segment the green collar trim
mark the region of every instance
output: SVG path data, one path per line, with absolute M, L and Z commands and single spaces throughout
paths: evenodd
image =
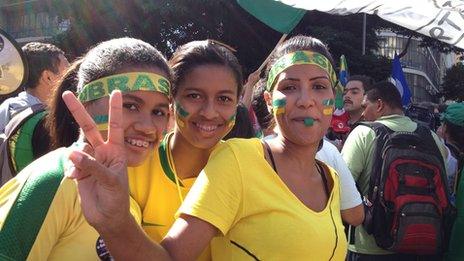
M 168 153 L 170 153 L 169 142 L 170 137 L 174 134 L 171 132 L 164 136 L 164 137 L 158 149 L 160 161 L 163 171 L 167 178 L 173 182 L 175 185 L 176 183 L 176 176 L 172 166 L 171 167 L 172 162 L 170 162 Z M 180 179 L 178 179 L 179 185 L 182 187 L 184 187 Z

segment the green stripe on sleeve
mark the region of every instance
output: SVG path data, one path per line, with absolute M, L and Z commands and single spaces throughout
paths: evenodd
M 53 152 L 33 163 L 30 167 L 24 170 L 30 172 L 29 176 L 25 182 L 15 202 L 11 208 L 7 216 L 0 234 L 0 260 L 26 260 L 47 214 L 52 201 L 64 176 L 64 170 L 63 166 L 65 151 L 63 148 L 58 151 Z

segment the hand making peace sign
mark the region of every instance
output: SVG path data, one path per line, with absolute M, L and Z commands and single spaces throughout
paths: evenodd
M 87 146 L 82 150 L 75 148 L 69 158 L 73 163 L 75 168 L 65 173 L 69 178 L 73 179 L 77 182 L 79 194 L 81 199 L 81 205 L 84 215 L 88 222 L 98 230 L 113 229 L 117 229 L 119 225 L 130 217 L 129 206 L 129 196 L 127 176 L 127 169 L 126 158 L 124 150 L 124 132 L 122 126 L 122 95 L 120 91 L 114 91 L 111 95 L 109 101 L 109 106 L 108 139 L 104 141 L 95 123 L 82 104 L 71 92 L 65 92 L 62 97 L 70 111 L 83 131 L 87 141 L 91 146 Z M 89 155 L 87 151 L 92 151 L 93 156 Z

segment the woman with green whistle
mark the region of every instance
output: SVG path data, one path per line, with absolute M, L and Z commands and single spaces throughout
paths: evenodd
M 339 182 L 337 175 L 331 168 L 315 159 L 319 144 L 329 126 L 333 110 L 334 88 L 337 83 L 331 56 L 324 44 L 315 38 L 298 36 L 286 41 L 277 48 L 268 66 L 266 100 L 273 109 L 273 113 L 280 130 L 278 137 L 264 143 L 258 139 L 233 139 L 218 145 L 184 201 L 177 214 L 177 219 L 164 239 L 158 244 L 149 240 L 129 213 L 129 200 L 123 193 L 112 193 L 116 190 L 127 190 L 125 169 L 113 163 L 124 161 L 124 155 L 118 152 L 116 144 L 94 144 L 97 160 L 93 160 L 92 156 L 77 150 L 69 155 L 76 170 L 70 176 L 84 188 L 89 185 L 82 182 L 82 178 L 89 176 L 95 179 L 94 190 L 80 190 L 80 197 L 88 199 L 83 206 L 87 220 L 100 232 L 114 257 L 123 260 L 194 260 L 211 243 L 212 259 L 217 260 L 269 260 L 344 260 L 347 246 L 340 215 Z M 85 120 L 81 111 L 73 111 L 80 124 L 91 124 L 90 119 Z M 100 139 L 97 132 L 85 132 L 89 142 Z M 112 151 L 103 150 L 107 145 L 116 149 Z M 98 159 L 100 157 L 112 160 L 106 162 Z
M 84 112 L 91 122 L 92 118 L 99 122 L 98 126 L 81 124 L 85 132 L 97 132 L 101 140 L 92 140 L 92 144 L 105 144 L 104 150 L 116 151 L 111 148 L 116 146 L 119 153 L 123 154 L 124 160 L 120 162 L 99 156 L 102 152 L 97 145 L 94 149 L 97 159 L 117 164 L 125 169 L 126 165 L 132 167 L 142 164 L 158 145 L 167 125 L 169 114 L 169 100 L 171 71 L 164 56 L 151 45 L 140 40 L 129 38 L 121 38 L 100 43 L 89 51 L 80 61 L 73 65 L 62 80 L 51 103 L 49 124 L 54 126 L 54 145 L 69 144 L 69 137 L 75 137 L 79 130 L 60 96 L 64 89 L 76 89 L 70 86 L 77 84 L 77 94 L 82 105 L 70 106 L 70 110 Z M 69 148 L 63 147 L 53 151 L 33 162 L 0 189 L 0 260 L 96 260 L 108 258 L 108 252 L 98 232 L 86 222 L 79 202 L 78 191 L 86 191 L 95 179 L 91 177 L 83 177 L 77 185 L 64 177 L 64 172 L 72 168 L 67 159 L 72 147 L 81 146 L 82 140 Z M 141 223 L 141 212 L 134 200 L 130 198 L 130 211 L 139 224 Z M 123 94 L 110 99 L 109 94 L 113 90 L 120 90 Z M 108 118 L 108 107 L 109 99 L 113 104 Z M 108 119 L 117 122 L 108 126 Z M 105 143 L 103 139 L 108 134 L 109 140 Z M 87 146 L 84 150 L 91 153 L 91 148 Z M 87 198 L 81 198 L 82 203 L 86 203 Z M 130 194 L 125 193 L 127 201 Z M 124 193 L 117 190 L 112 193 Z M 71 95 L 68 91 L 64 97 Z

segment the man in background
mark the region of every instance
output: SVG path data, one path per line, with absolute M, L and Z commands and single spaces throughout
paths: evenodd
M 0 133 L 4 133 L 5 127 L 14 115 L 23 110 L 33 105 L 46 102 L 51 94 L 55 82 L 57 82 L 61 75 L 69 65 L 68 61 L 64 55 L 63 51 L 57 47 L 51 44 L 35 42 L 31 42 L 22 47 L 29 69 L 29 73 L 27 82 L 25 85 L 25 91 L 19 93 L 17 97 L 13 97 L 6 100 L 0 105 Z

